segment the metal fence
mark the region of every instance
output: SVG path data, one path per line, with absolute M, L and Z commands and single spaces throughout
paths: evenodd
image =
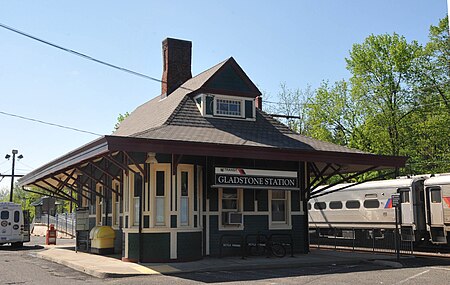
M 75 237 L 76 233 L 76 222 L 75 213 L 60 213 L 62 214 L 57 214 L 54 216 L 50 215 L 43 215 L 40 217 L 35 217 L 33 224 L 35 223 L 48 224 L 53 224 L 58 231 L 62 233 L 66 234 L 70 236 Z
M 314 228 L 310 228 L 309 231 L 310 244 L 318 248 L 322 247 L 338 249 L 378 252 L 387 252 L 396 253 L 396 239 L 395 230 L 391 229 L 353 229 L 343 230 L 335 228 L 324 229 Z M 403 255 L 413 254 L 413 241 L 405 241 L 401 240 L 400 234 L 397 235 L 399 251 Z

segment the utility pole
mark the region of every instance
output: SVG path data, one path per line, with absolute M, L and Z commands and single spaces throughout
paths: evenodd
M 18 150 L 12 150 L 12 169 L 11 180 L 10 197 L 10 202 L 13 202 L 13 196 L 14 180 L 15 176 L 19 176 L 17 175 L 15 175 L 15 162 L 16 154 L 18 154 Z M 23 158 L 23 155 L 20 154 L 17 158 L 19 160 Z M 5 159 L 9 159 L 11 156 L 8 154 L 6 154 Z

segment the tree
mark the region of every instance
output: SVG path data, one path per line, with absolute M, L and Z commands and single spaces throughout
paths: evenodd
M 404 124 L 414 102 L 413 83 L 415 78 L 414 67 L 422 51 L 422 47 L 415 41 L 408 43 L 405 38 L 396 34 L 391 35 L 386 34 L 382 35 L 371 35 L 361 44 L 354 44 L 347 60 L 347 68 L 351 73 L 352 94 L 353 100 L 361 109 L 364 123 L 358 128 L 358 132 L 370 138 L 373 144 L 378 147 L 367 149 L 381 154 L 396 155 L 406 154 L 401 151 L 404 145 Z M 366 150 L 367 146 L 359 141 L 354 141 L 353 145 Z
M 344 79 L 331 85 L 327 82 L 322 82 L 321 86 L 315 91 L 314 96 L 309 98 L 306 110 L 307 116 L 307 129 L 305 133 L 311 137 L 341 145 L 348 145 L 349 141 L 358 122 L 359 117 L 357 114 L 358 110 L 356 109 L 350 96 L 350 92 L 348 84 Z
M 420 62 L 419 74 L 421 75 L 418 82 L 418 87 L 415 92 L 419 92 L 422 96 L 428 97 L 432 94 L 434 100 L 443 102 L 446 108 L 450 111 L 450 50 L 449 23 L 447 17 L 440 20 L 437 26 L 430 26 L 429 38 L 430 40 L 426 45 L 423 55 Z
M 437 26 L 430 26 L 429 41 L 426 45 L 420 58 L 417 70 L 416 86 L 414 91 L 417 95 L 415 111 L 411 116 L 408 124 L 410 141 L 407 145 L 407 153 L 411 156 L 410 163 L 411 172 L 418 173 L 431 173 L 448 172 L 450 161 L 450 135 L 449 131 L 450 119 L 450 48 L 449 26 L 447 18 L 443 18 L 439 22 Z
M 130 115 L 129 112 L 125 112 L 127 113 L 121 114 L 118 115 L 116 124 L 115 124 L 113 132 L 117 131 L 119 127 L 121 122 Z
M 278 107 L 274 110 L 278 114 L 282 114 L 288 117 L 288 118 L 281 120 L 291 129 L 301 134 L 305 134 L 307 131 L 307 124 L 306 126 L 307 116 L 306 105 L 309 98 L 313 96 L 313 92 L 310 86 L 308 86 L 303 90 L 298 88 L 293 90 L 286 87 L 285 83 L 280 83 L 281 90 L 278 94 L 279 101 Z

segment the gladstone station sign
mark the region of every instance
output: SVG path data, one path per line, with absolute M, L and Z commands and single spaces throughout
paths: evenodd
M 297 172 L 293 171 L 264 170 L 260 169 L 229 168 L 222 167 L 215 167 L 215 183 L 214 188 L 238 188 L 269 189 L 299 190 L 298 181 L 298 176 Z

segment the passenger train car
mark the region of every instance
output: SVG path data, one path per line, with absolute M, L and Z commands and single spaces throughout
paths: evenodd
M 426 214 L 426 228 L 430 235 L 431 242 L 435 244 L 447 244 L 450 246 L 450 193 L 450 173 L 445 175 L 438 175 L 425 180 Z
M 369 233 L 383 239 L 383 231 L 389 229 L 395 229 L 395 209 L 392 205 L 392 195 L 399 192 L 401 201 L 398 221 L 401 232 L 402 240 L 416 242 L 427 241 L 429 237 L 429 231 L 432 226 L 438 232 L 443 229 L 442 224 L 426 224 L 427 218 L 424 185 L 428 177 L 424 175 L 410 178 L 401 178 L 389 180 L 368 182 L 353 186 L 334 192 L 332 191 L 340 189 L 350 184 L 340 184 L 325 190 L 326 195 L 311 199 L 308 204 L 310 229 L 315 229 L 319 231 L 320 236 L 336 236 L 346 239 L 357 239 L 358 234 Z M 446 230 L 450 229 L 450 208 L 449 213 L 448 227 Z M 450 188 L 446 188 L 448 192 L 450 199 Z

